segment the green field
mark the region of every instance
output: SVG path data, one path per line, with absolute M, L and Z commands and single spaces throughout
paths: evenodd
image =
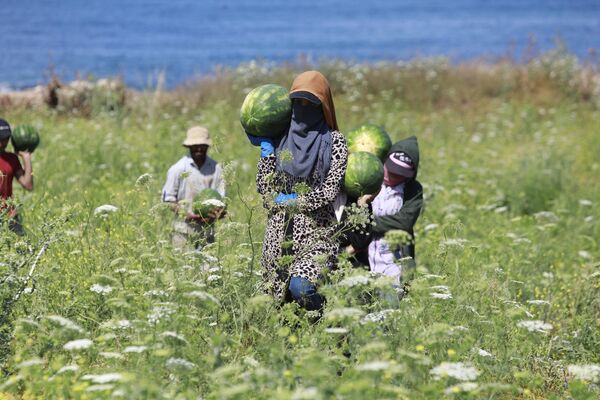
M 259 150 L 250 146 L 239 123 L 239 108 L 248 90 L 266 82 L 290 86 L 302 66 L 269 67 L 258 62 L 216 72 L 215 76 L 172 91 L 151 90 L 128 94 L 124 105 L 105 93 L 96 93 L 79 108 L 29 109 L 0 105 L 0 115 L 12 124 L 29 123 L 40 129 L 41 143 L 33 156 L 35 191 L 15 190 L 28 234 L 24 239 L 0 232 L 2 320 L 0 399 L 24 398 L 229 399 L 598 399 L 600 381 L 600 75 L 595 67 L 582 65 L 558 50 L 519 66 L 511 63 L 450 65 L 443 59 L 416 60 L 409 63 L 367 65 L 327 62 L 318 67 L 330 79 L 341 132 L 368 122 L 384 125 L 394 141 L 413 134 L 419 137 L 421 152 L 419 178 L 425 187 L 426 207 L 416 226 L 417 267 L 408 297 L 394 310 L 372 295 L 382 284 L 342 259 L 322 290 L 328 295 L 325 316 L 316 324 L 292 303 L 280 308 L 257 289 L 261 270 L 259 259 L 265 216 L 254 182 Z M 218 225 L 217 243 L 201 253 L 177 253 L 169 243 L 171 212 L 158 201 L 168 167 L 185 153 L 180 144 L 189 125 L 208 126 L 216 143 L 208 153 L 226 166 L 228 214 Z M 118 208 L 117 212 L 95 213 L 97 207 L 109 204 Z M 31 281 L 21 284 L 34 265 Z

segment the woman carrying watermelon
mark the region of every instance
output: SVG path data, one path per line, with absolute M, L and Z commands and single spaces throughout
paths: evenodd
M 368 249 L 369 263 L 371 271 L 389 276 L 395 281 L 395 286 L 399 289 L 402 281 L 406 279 L 406 274 L 398 260 L 404 257 L 415 258 L 414 235 L 414 226 L 421 212 L 423 205 L 423 189 L 417 178 L 419 162 L 419 151 L 418 140 L 414 135 L 393 144 L 385 159 L 384 166 L 384 178 L 381 189 L 373 201 L 372 206 L 374 218 L 374 224 L 371 229 L 372 239 Z M 404 231 L 413 241 L 409 244 L 400 246 L 394 249 L 389 246 L 384 237 L 386 233 L 392 231 Z
M 37 145 L 35 141 L 28 143 L 32 147 L 22 148 L 16 144 L 13 136 L 13 145 L 17 154 L 5 151 L 9 141 L 13 134 L 10 125 L 4 119 L 0 119 L 0 224 L 6 219 L 8 222 L 8 228 L 16 234 L 22 236 L 25 232 L 20 222 L 18 211 L 10 202 L 13 196 L 13 179 L 16 179 L 23 188 L 28 191 L 33 190 L 33 174 L 32 169 L 31 154 Z M 18 156 L 22 157 L 24 164 L 24 169 L 19 161 Z
M 248 135 L 251 143 L 261 147 L 261 158 L 258 164 L 257 188 L 268 211 L 268 219 L 263 246 L 262 261 L 267 291 L 280 300 L 294 300 L 308 310 L 320 310 L 325 300 L 317 291 L 317 286 L 323 270 L 334 266 L 339 246 L 335 238 L 336 222 L 333 203 L 340 191 L 346 168 L 348 152 L 344 137 L 338 130 L 334 106 L 329 83 L 323 75 L 316 71 L 306 71 L 295 78 L 288 96 L 292 101 L 292 117 L 285 134 L 278 140 Z

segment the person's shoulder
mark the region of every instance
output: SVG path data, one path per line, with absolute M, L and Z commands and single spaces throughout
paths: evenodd
M 332 143 L 333 144 L 344 145 L 346 144 L 346 140 L 344 135 L 339 131 L 337 130 L 333 130 L 335 131 L 331 131 Z
M 14 165 L 15 164 L 20 164 L 19 158 L 17 154 L 12 152 L 4 152 L 3 154 L 2 152 L 2 157 L 5 161 L 10 163 Z
M 0 156 L 6 160 L 10 160 L 17 159 L 18 161 L 18 157 L 16 153 L 12 152 L 2 152 L 4 153 L 0 153 Z
M 189 157 L 185 156 L 181 158 L 176 162 L 170 166 L 169 171 L 170 172 L 174 172 L 181 171 L 185 170 L 186 166 L 189 162 Z

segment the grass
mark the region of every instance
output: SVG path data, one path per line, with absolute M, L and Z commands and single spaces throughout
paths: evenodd
M 416 226 L 417 268 L 409 296 L 394 310 L 373 296 L 383 283 L 349 267 L 344 258 L 322 289 L 328 299 L 325 317 L 316 325 L 291 303 L 279 308 L 257 289 L 261 270 L 258 260 L 266 215 L 253 185 L 259 150 L 249 147 L 236 114 L 247 91 L 260 83 L 275 82 L 287 87 L 302 66 L 270 66 L 254 63 L 216 72 L 215 76 L 169 92 L 130 92 L 125 103 L 90 101 L 93 109 L 18 109 L 2 106 L 1 115 L 13 124 L 29 123 L 39 127 L 43 141 L 33 158 L 36 188 L 32 193 L 16 190 L 28 235 L 24 239 L 1 233 L 3 381 L 0 398 L 75 398 L 348 399 L 381 398 L 596 399 L 598 374 L 584 377 L 572 366 L 600 365 L 600 249 L 600 188 L 597 184 L 600 122 L 598 76 L 595 67 L 578 65 L 575 59 L 557 50 L 519 66 L 511 63 L 449 65 L 443 59 L 419 60 L 404 64 L 358 65 L 332 61 L 318 66 L 331 81 L 342 133 L 367 121 L 385 125 L 394 141 L 416 133 L 422 150 L 419 177 L 425 188 L 426 208 Z M 180 144 L 187 128 L 196 123 L 208 126 L 216 141 L 209 154 L 225 165 L 229 206 L 227 218 L 218 225 L 217 243 L 202 254 L 174 252 L 169 241 L 171 214 L 158 200 L 167 169 L 185 152 Z M 49 247 L 40 257 L 31 281 L 21 283 L 45 243 Z M 115 213 L 95 214 L 94 210 L 105 203 L 118 207 Z M 17 303 L 9 301 L 26 286 Z

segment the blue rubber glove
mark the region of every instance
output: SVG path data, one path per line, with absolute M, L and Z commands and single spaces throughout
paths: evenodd
M 261 158 L 267 157 L 273 154 L 275 149 L 272 140 L 270 139 L 262 138 L 265 140 L 262 140 L 260 144 L 261 150 Z
M 261 147 L 261 158 L 266 157 L 274 153 L 274 146 L 272 140 L 268 138 L 251 135 L 247 133 L 248 138 L 252 145 Z
M 293 205 L 299 196 L 295 193 L 286 194 L 280 193 L 274 199 L 275 203 L 280 204 L 284 204 Z

